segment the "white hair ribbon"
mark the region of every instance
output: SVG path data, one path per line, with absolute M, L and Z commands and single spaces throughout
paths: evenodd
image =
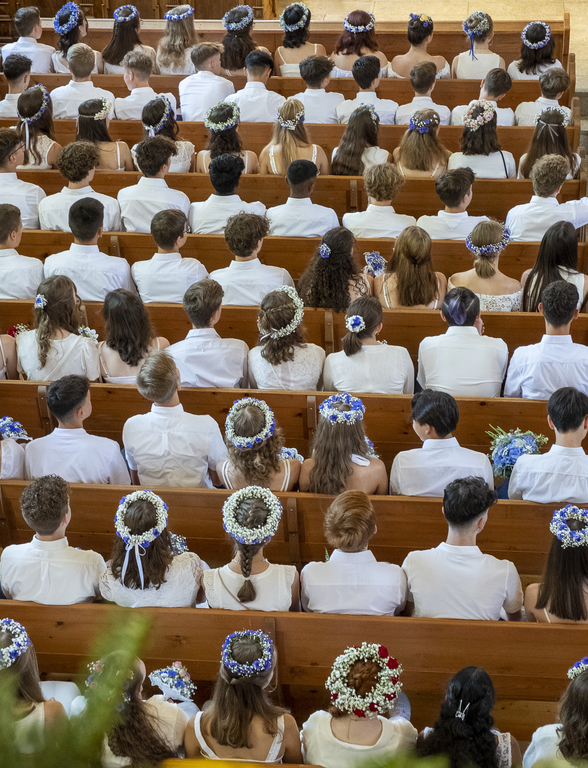
M 29 125 L 27 121 L 25 121 L 25 147 L 27 151 L 29 148 L 30 137 L 29 134 Z
M 148 130 L 148 133 L 150 138 L 155 137 L 155 131 L 153 126 L 150 126 Z
M 124 587 L 124 578 L 127 570 L 130 552 L 133 548 L 134 550 L 141 583 L 141 589 L 144 590 L 144 578 L 141 557 L 145 555 L 146 551 L 141 545 L 129 543 L 126 546 L 126 553 L 121 574 L 121 582 Z M 140 548 L 142 552 L 139 551 Z

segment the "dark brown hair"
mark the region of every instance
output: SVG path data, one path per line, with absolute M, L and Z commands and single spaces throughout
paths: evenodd
M 238 599 L 243 603 L 253 602 L 256 597 L 256 589 L 250 579 L 252 567 L 252 561 L 254 557 L 264 545 L 263 543 L 257 544 L 243 544 L 233 539 L 233 549 L 235 555 L 239 554 L 239 564 L 245 581 L 237 594 Z M 256 529 L 265 525 L 268 513 L 267 507 L 263 500 L 259 498 L 244 499 L 236 509 L 234 515 L 238 524 L 245 528 Z M 274 471 L 279 471 L 279 467 Z
M 585 585 L 588 578 L 588 546 L 583 546 L 564 548 L 558 538 L 554 536 L 543 576 L 543 581 L 539 586 L 536 609 L 546 609 L 559 619 L 571 621 L 586 621 L 588 614 L 585 603 Z M 584 530 L 586 526 L 583 521 L 571 519 L 565 521 L 572 531 Z
M 540 115 L 532 138 L 526 152 L 526 156 L 520 167 L 520 171 L 523 178 L 529 178 L 532 169 L 536 161 L 546 155 L 560 155 L 567 159 L 572 175 L 576 176 L 580 167 L 576 168 L 576 159 L 570 150 L 563 115 L 557 110 L 548 109 L 543 111 Z
M 209 327 L 213 314 L 221 307 L 224 291 L 221 285 L 208 277 L 191 285 L 184 294 L 183 301 L 183 308 L 193 325 L 197 328 L 204 328 Z
M 100 119 L 95 119 L 95 115 L 102 111 L 104 106 L 103 102 L 101 98 L 93 98 L 82 102 L 78 107 L 78 113 L 76 141 L 83 140 L 95 143 L 98 142 L 112 142 L 106 122 L 106 118 Z
M 349 357 L 354 355 L 361 351 L 362 347 L 362 339 L 366 339 L 371 337 L 377 327 L 382 321 L 383 311 L 382 306 L 377 297 L 369 296 L 365 296 L 354 300 L 348 307 L 346 315 L 348 318 L 356 314 L 364 319 L 365 328 L 358 332 L 353 332 L 349 331 L 342 339 L 342 345 L 345 355 Z
M 138 32 L 141 19 L 138 13 L 135 17 L 129 20 L 119 21 L 114 20 L 113 27 L 113 31 L 111 39 L 102 52 L 104 61 L 114 66 L 120 65 L 125 55 L 141 43 Z M 133 12 L 132 8 L 128 6 L 118 9 L 118 14 L 122 17 L 129 17 Z
M 67 331 L 75 335 L 79 335 L 78 329 L 84 323 L 76 295 L 76 286 L 70 278 L 64 275 L 55 275 L 42 280 L 37 289 L 38 293 L 44 296 L 47 302 L 43 308 L 34 308 L 33 327 L 37 330 L 38 356 L 41 369 L 45 367 L 52 341 L 51 336 L 57 330 Z
M 100 161 L 100 151 L 96 145 L 92 141 L 84 140 L 77 140 L 66 145 L 59 154 L 57 161 L 57 168 L 67 181 L 75 183 L 84 179 L 92 169 L 96 168 Z
M 494 113 L 490 122 L 483 122 L 477 129 L 473 130 L 464 125 L 461 141 L 461 151 L 466 155 L 489 155 L 490 153 L 500 151 L 501 146 L 498 140 L 496 129 L 497 125 L 497 114 L 495 109 Z M 483 106 L 477 105 L 472 108 L 471 115 L 474 120 L 484 112 Z
M 161 120 L 169 103 L 166 96 L 159 96 L 149 102 L 142 109 L 143 137 L 145 139 L 149 137 L 149 128 L 158 124 Z M 169 115 L 166 121 L 156 134 L 175 142 L 178 136 L 179 128 L 172 109 L 170 109 Z
M 251 31 L 253 27 L 253 19 L 249 24 L 240 29 L 232 30 L 227 30 L 222 42 L 224 49 L 221 55 L 221 68 L 231 71 L 236 71 L 245 68 L 245 60 L 248 54 L 257 49 L 257 45 L 251 37 Z M 226 15 L 228 23 L 240 23 L 247 15 L 248 11 L 242 8 L 237 7 L 230 10 Z
M 356 33 L 346 30 L 341 34 L 336 43 L 334 53 L 336 54 L 361 56 L 364 49 L 374 52 L 378 50 L 378 45 L 376 35 L 374 29 L 368 31 Z M 371 23 L 371 17 L 368 12 L 361 10 L 355 10 L 348 14 L 347 18 L 350 25 L 355 26 L 365 26 Z
M 65 58 L 70 47 L 75 44 L 81 42 L 80 29 L 87 21 L 82 9 L 78 7 L 78 18 L 76 26 L 66 32 L 61 34 L 58 43 L 58 49 Z M 69 22 L 72 14 L 72 10 L 65 10 L 62 8 L 56 15 L 57 22 L 61 26 Z
M 147 177 L 155 177 L 161 170 L 163 166 L 170 163 L 170 159 L 177 155 L 178 151 L 174 142 L 168 138 L 161 136 L 154 137 L 145 139 L 138 144 L 136 152 L 137 164 L 143 174 Z
M 319 87 L 323 79 L 330 75 L 334 67 L 332 60 L 322 55 L 312 55 L 300 62 L 300 75 L 308 87 L 315 88 Z
M 105 296 L 102 311 L 106 327 L 107 347 L 117 352 L 123 363 L 135 368 L 149 353 L 149 349 L 155 337 L 148 313 L 140 297 L 123 288 L 111 291 Z
M 555 60 L 553 57 L 555 46 L 555 38 L 552 36 L 548 43 L 542 47 L 534 49 L 530 48 L 523 42 L 521 45 L 521 58 L 516 64 L 518 71 L 527 74 L 536 74 L 546 64 L 554 64 Z M 526 34 L 527 40 L 531 43 L 543 42 L 548 32 L 541 23 L 536 22 L 529 25 Z
M 296 348 L 306 346 L 303 342 L 303 335 L 299 326 L 286 336 L 271 339 L 270 332 L 280 330 L 292 322 L 295 315 L 296 307 L 291 297 L 284 291 L 275 290 L 265 295 L 261 303 L 258 318 L 258 323 L 260 334 L 261 357 L 273 366 L 289 361 L 293 361 Z
M 377 146 L 378 141 L 379 117 L 366 105 L 360 105 L 351 115 L 348 123 L 342 136 L 334 159 L 331 168 L 332 175 L 348 175 L 352 176 L 362 175 L 364 168 L 362 157 L 363 153 L 367 148 Z
M 571 222 L 561 221 L 552 225 L 543 235 L 536 261 L 528 276 L 523 290 L 522 311 L 527 312 L 537 312 L 543 290 L 550 283 L 561 280 L 560 266 L 568 270 L 577 271 L 578 261 L 578 240 L 576 230 Z
M 55 141 L 53 118 L 53 110 L 51 98 L 49 96 L 49 103 L 47 108 L 40 118 L 28 126 L 30 140 L 28 151 L 25 147 L 24 165 L 33 164 L 38 166 L 43 158 L 38 150 L 38 138 L 43 135 Z M 24 91 L 18 98 L 17 108 L 20 119 L 16 130 L 22 142 L 26 135 L 24 118 L 30 118 L 38 112 L 43 103 L 44 94 L 42 88 L 32 87 Z
M 240 156 L 243 148 L 241 140 L 236 126 L 222 131 L 209 131 L 209 140 L 207 145 L 210 155 L 211 160 L 224 154 L 232 154 Z M 212 108 L 210 114 L 210 118 L 212 122 L 220 123 L 225 122 L 233 116 L 233 110 L 230 104 L 222 102 Z
M 11 234 L 18 231 L 21 220 L 21 214 L 20 209 L 16 206 L 8 203 L 0 204 L 0 243 L 5 243 Z
M 285 24 L 290 26 L 298 23 L 306 12 L 307 15 L 305 25 L 293 31 L 285 31 L 282 44 L 284 48 L 288 48 L 292 49 L 300 47 L 306 43 L 309 37 L 309 28 L 311 17 L 311 13 L 310 9 L 304 10 L 299 3 L 294 3 L 287 6 L 282 15 L 284 20 Z
M 28 38 L 36 25 L 41 23 L 41 18 L 39 8 L 35 6 L 26 6 L 18 9 L 13 18 L 15 28 L 19 36 Z
M 20 499 L 20 507 L 23 518 L 27 525 L 37 533 L 41 535 L 52 535 L 59 527 L 63 518 L 67 513 L 69 500 L 69 487 L 66 481 L 57 475 L 52 474 L 36 478 L 23 490 Z
M 151 233 L 158 247 L 168 249 L 173 248 L 178 239 L 182 238 L 186 231 L 187 221 L 187 217 L 183 211 L 176 209 L 168 209 L 157 212 L 152 220 L 150 225 Z
M 266 216 L 247 213 L 241 213 L 230 217 L 227 221 L 225 228 L 224 234 L 226 242 L 230 250 L 234 255 L 245 258 L 251 255 L 257 246 L 257 243 L 268 235 L 270 230 L 269 221 Z
M 561 726 L 558 730 L 558 736 L 560 737 L 559 750 L 564 758 L 571 763 L 588 759 L 588 675 L 583 672 L 570 682 L 561 698 L 559 708 L 559 719 Z
M 225 436 L 225 442 L 231 464 L 242 477 L 248 485 L 257 485 L 263 487 L 269 487 L 271 473 L 276 474 L 280 472 L 280 463 L 279 454 L 284 444 L 283 432 L 277 425 L 272 436 L 258 444 L 254 444 L 252 448 L 237 448 Z M 236 435 L 240 437 L 252 437 L 263 431 L 265 424 L 265 417 L 259 406 L 249 405 L 239 410 L 233 420 L 233 427 Z

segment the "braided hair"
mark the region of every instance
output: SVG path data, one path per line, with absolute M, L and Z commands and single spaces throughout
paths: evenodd
M 260 544 L 243 544 L 234 540 L 233 546 L 235 555 L 239 554 L 239 562 L 242 574 L 245 580 L 237 595 L 238 599 L 243 603 L 253 602 L 256 597 L 256 590 L 254 585 L 250 580 L 253 558 L 264 545 Z M 252 529 L 258 528 L 264 525 L 269 511 L 261 498 L 251 498 L 242 501 L 236 512 L 235 516 L 239 525 Z

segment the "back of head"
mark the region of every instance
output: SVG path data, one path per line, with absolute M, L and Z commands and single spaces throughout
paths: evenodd
M 57 12 L 53 20 L 53 25 L 55 30 L 60 36 L 57 47 L 59 52 L 66 57 L 69 48 L 80 41 L 81 37 L 81 29 L 87 26 L 86 18 L 81 8 L 76 3 L 67 3 Z
M 169 209 L 158 212 L 153 218 L 150 227 L 152 236 L 159 248 L 170 250 L 174 247 L 176 242 L 186 234 L 187 224 L 187 217 L 183 211 L 175 209 Z
M 253 558 L 264 544 L 247 544 L 234 540 L 233 545 L 235 553 L 239 553 L 239 564 L 245 581 L 237 594 L 238 599 L 244 603 L 253 602 L 256 597 L 256 590 L 254 585 L 250 580 Z M 269 510 L 263 499 L 251 498 L 241 502 L 235 512 L 235 520 L 241 527 L 252 530 L 260 529 L 265 525 L 268 518 Z
M 201 70 L 206 62 L 215 56 L 223 53 L 224 47 L 221 43 L 205 42 L 195 45 L 191 50 L 191 60 L 194 67 L 197 72 Z
M 539 76 L 539 80 L 542 96 L 549 99 L 556 99 L 560 93 L 564 93 L 569 88 L 570 82 L 570 78 L 566 71 L 559 67 L 553 67 L 548 69 Z
M 38 534 L 44 536 L 51 536 L 59 527 L 63 518 L 67 513 L 69 508 L 69 487 L 65 480 L 56 475 L 47 475 L 35 479 L 26 487 L 20 497 L 20 507 L 23 518 L 27 525 Z
M 493 68 L 486 75 L 484 88 L 488 96 L 493 99 L 505 94 L 512 88 L 512 78 L 504 69 L 498 68 Z
M 54 333 L 58 330 L 65 330 L 77 335 L 79 326 L 83 324 L 83 319 L 77 303 L 76 286 L 70 278 L 64 275 L 54 275 L 41 281 L 37 290 L 39 295 L 43 296 L 46 300 L 45 307 L 34 308 L 34 327 L 37 331 L 37 338 L 39 346 L 38 356 L 41 367 L 45 366 Z
M 70 228 L 75 238 L 82 242 L 87 242 L 93 240 L 103 225 L 104 219 L 104 205 L 99 199 L 88 197 L 76 201 L 69 209 L 69 216 L 68 220 Z
M 89 381 L 85 376 L 75 375 L 66 375 L 55 381 L 50 384 L 47 389 L 47 405 L 52 414 L 60 421 L 68 421 L 73 411 L 77 409 L 85 403 L 90 386 Z
M 409 21 L 407 34 L 409 43 L 415 46 L 421 45 L 429 36 L 433 34 L 433 20 L 426 14 L 421 14 L 411 13 Z
M 463 23 L 463 29 L 470 39 L 476 42 L 484 42 L 493 33 L 493 20 L 486 12 L 476 11 L 467 17 Z
M 525 158 L 520 167 L 520 174 L 528 179 L 537 160 L 546 155 L 560 155 L 566 160 L 574 175 L 577 173 L 576 162 L 569 145 L 566 130 L 568 122 L 568 116 L 558 107 L 550 108 L 544 110 L 535 117 L 536 123 L 533 137 Z
M 588 396 L 573 387 L 564 387 L 555 391 L 548 400 L 548 413 L 557 432 L 561 433 L 565 433 L 578 430 L 582 425 L 586 416 L 588 415 Z
M 365 550 L 374 534 L 377 522 L 375 510 L 367 495 L 361 491 L 355 490 L 350 490 L 342 493 L 332 502 L 325 515 L 323 523 L 325 536 L 329 547 L 347 552 L 357 552 Z
M 136 152 L 137 164 L 142 173 L 147 177 L 154 177 L 162 170 L 165 165 L 169 166 L 171 158 L 177 155 L 178 151 L 173 141 L 163 136 L 156 136 L 145 139 L 138 144 Z
M 449 526 L 456 528 L 467 528 L 473 522 L 486 513 L 497 500 L 497 494 L 494 488 L 490 489 L 487 483 L 482 477 L 470 477 L 454 480 L 444 488 L 443 503 L 444 514 Z
M 533 185 L 534 194 L 540 197 L 551 197 L 561 187 L 570 171 L 569 163 L 566 158 L 555 154 L 550 154 L 542 157 L 535 163 L 531 171 L 530 175 Z
M 125 54 L 121 62 L 122 67 L 135 75 L 140 81 L 148 80 L 153 71 L 153 61 L 151 57 L 141 52 L 131 50 Z
M 273 60 L 270 54 L 262 50 L 257 49 L 250 52 L 245 59 L 245 64 L 248 74 L 255 77 L 261 77 L 267 71 L 273 72 Z
M 338 39 L 336 43 L 334 53 L 337 54 L 361 56 L 366 50 L 373 52 L 378 51 L 378 45 L 376 35 L 374 30 L 375 24 L 375 17 L 370 13 L 364 10 L 354 10 L 347 15 L 343 23 L 344 31 Z
M 36 653 L 24 627 L 16 622 L 11 625 L 16 632 L 12 632 L 4 628 L 0 630 L 0 650 L 8 648 L 18 639 L 20 641 L 17 654 L 10 662 L 8 666 L 3 666 L 0 670 L 0 681 L 3 686 L 12 685 L 13 696 L 19 704 L 25 703 L 29 705 L 33 703 L 40 703 L 45 701 L 41 688 Z M 20 706 L 17 715 L 22 716 Z M 22 629 L 25 633 L 23 636 Z
M 524 286 L 522 307 L 525 312 L 537 312 L 542 291 L 550 283 L 561 279 L 560 267 L 573 271 L 577 270 L 578 260 L 578 239 L 576 231 L 572 223 L 561 221 L 554 224 L 547 230 L 542 238 L 537 258 Z
M 225 435 L 225 442 L 230 462 L 234 471 L 241 476 L 247 485 L 267 488 L 270 484 L 271 476 L 280 472 L 280 462 L 279 455 L 284 443 L 282 430 L 276 426 L 273 413 L 265 401 L 254 398 L 246 398 L 235 402 L 227 417 Z
M 0 204 L 0 244 L 5 244 L 11 234 L 17 232 L 21 224 L 21 214 L 19 208 L 11 204 L 6 203 L 4 204 Z
M 380 75 L 380 62 L 377 56 L 369 55 L 365 56 L 361 56 L 353 63 L 352 70 L 353 77 L 360 88 L 365 90 L 369 88 L 372 84 Z
M 232 154 L 240 158 L 242 151 L 242 143 L 237 129 L 240 121 L 240 109 L 236 103 L 220 102 L 209 109 L 205 116 L 204 123 L 209 132 L 209 139 L 208 148 L 211 160 L 223 154 Z
M 441 311 L 445 318 L 448 326 L 473 326 L 480 312 L 480 301 L 478 296 L 469 289 L 461 286 L 454 288 L 445 295 L 441 307 Z
M 300 75 L 308 87 L 313 88 L 318 88 L 323 80 L 330 75 L 334 65 L 333 61 L 325 56 L 319 55 L 313 55 L 300 62 Z
M 456 429 L 459 419 L 459 410 L 456 400 L 448 393 L 429 389 L 425 389 L 413 396 L 411 403 L 411 411 L 412 420 L 423 426 L 427 425 L 432 427 L 439 438 L 444 438 Z
M 521 58 L 517 63 L 518 70 L 523 73 L 536 75 L 545 64 L 554 64 L 553 54 L 555 49 L 555 40 L 551 32 L 549 25 L 544 22 L 537 21 L 526 25 L 521 34 L 522 43 L 521 46 Z
M 223 24 L 227 31 L 222 41 L 224 48 L 221 58 L 221 67 L 230 71 L 237 71 L 243 69 L 247 55 L 256 50 L 256 44 L 251 37 L 251 31 L 253 26 L 254 14 L 252 8 L 246 5 L 240 5 L 228 11 L 223 17 Z
M 11 83 L 15 83 L 18 81 L 25 75 L 31 71 L 32 63 L 31 59 L 26 56 L 19 54 L 12 54 L 3 59 L 3 70 L 6 80 Z
M 27 132 L 30 138 L 29 148 L 25 150 L 25 163 L 41 163 L 41 156 L 37 148 L 37 136 L 45 135 L 54 140 L 53 108 L 51 98 L 45 86 L 38 84 L 28 88 L 18 97 L 17 110 L 20 120 L 17 129 L 20 136 L 26 140 Z
M 147 355 L 151 344 L 155 335 L 151 325 L 149 315 L 140 297 L 132 292 L 122 288 L 111 291 L 105 296 L 102 311 L 106 326 L 107 346 L 117 352 L 124 363 L 135 368 Z
M 403 135 L 399 147 L 399 154 L 398 163 L 411 170 L 430 171 L 434 169 L 445 156 L 447 152 L 437 137 L 437 129 L 440 125 L 440 117 L 437 111 L 427 108 L 415 111 L 411 116 L 408 129 Z
M 23 143 L 17 131 L 7 128 L 0 128 L 0 167 L 5 167 L 9 159 Z
M 183 299 L 183 308 L 190 320 L 193 326 L 197 328 L 205 328 L 209 327 L 214 313 L 220 309 L 224 292 L 220 284 L 214 280 L 207 278 L 195 283 L 190 286 L 185 293 Z
M 435 191 L 443 203 L 450 208 L 455 208 L 459 206 L 464 198 L 471 190 L 475 177 L 474 173 L 469 166 L 448 171 L 440 175 L 435 182 Z
M 299 283 L 299 293 L 306 306 L 329 309 L 336 311 L 345 311 L 350 304 L 349 283 L 356 277 L 358 270 L 355 263 L 354 254 L 355 238 L 351 231 L 343 227 L 338 227 L 328 231 L 323 237 L 322 241 L 313 258 L 301 277 Z
M 498 140 L 497 131 L 497 114 L 495 106 L 490 101 L 478 100 L 470 104 L 464 115 L 464 127 L 461 139 L 461 151 L 466 155 L 487 155 L 500 150 L 501 146 Z
M 490 278 L 495 275 L 496 271 L 495 261 L 510 240 L 510 234 L 501 223 L 495 220 L 481 221 L 476 225 L 466 240 L 466 246 L 474 254 L 474 268 L 477 276 L 483 279 Z
M 132 5 L 123 5 L 115 10 L 112 37 L 107 46 L 103 49 L 102 54 L 104 61 L 108 63 L 116 66 L 120 65 L 126 53 L 132 52 L 135 46 L 142 44 L 138 33 L 141 21 L 138 9 Z
M 283 44 L 284 48 L 298 48 L 304 45 L 307 41 L 309 37 L 309 26 L 311 18 L 311 11 L 303 2 L 294 2 L 286 7 L 280 17 L 280 25 L 284 32 Z
M 112 142 L 108 129 L 107 119 L 113 106 L 106 97 L 88 99 L 78 106 L 78 115 L 76 140 L 86 140 L 92 142 Z
M 541 294 L 542 312 L 547 323 L 554 327 L 559 328 L 566 326 L 572 321 L 579 301 L 579 295 L 576 286 L 571 283 L 562 280 L 558 280 L 549 284 Z
M 373 296 L 367 296 L 353 300 L 346 311 L 346 326 L 349 332 L 342 338 L 342 347 L 347 357 L 351 356 L 361 351 L 363 339 L 371 338 L 382 321 L 383 311 L 382 306 L 378 298 Z
M 273 125 L 271 144 L 279 148 L 282 166 L 287 169 L 293 161 L 297 159 L 299 147 L 310 147 L 310 142 L 304 125 L 305 111 L 303 104 L 297 99 L 289 98 L 278 109 L 277 118 Z
M 85 78 L 90 76 L 95 64 L 95 55 L 93 50 L 87 45 L 83 43 L 77 43 L 69 48 L 67 55 L 67 62 L 73 76 L 77 78 Z
M 573 763 L 588 760 L 588 737 L 586 727 L 586 723 L 588 708 L 588 674 L 584 671 L 571 680 L 560 700 L 558 720 L 561 724 L 558 734 L 560 739 L 558 749 L 565 760 Z
M 363 153 L 367 148 L 377 146 L 380 121 L 378 116 L 371 104 L 362 104 L 352 112 L 342 137 L 330 170 L 333 175 L 360 175 L 364 172 Z
M 303 318 L 303 308 L 301 299 L 293 288 L 283 287 L 267 294 L 262 300 L 259 311 L 258 320 L 258 327 L 260 334 L 261 357 L 273 366 L 286 362 L 293 362 L 296 349 L 303 346 L 303 336 L 300 330 L 300 325 Z
M 388 266 L 388 272 L 394 273 L 396 280 L 396 288 L 400 305 L 406 307 L 431 304 L 437 294 L 437 278 L 431 262 L 431 239 L 428 233 L 420 227 L 410 225 L 403 230 L 395 241 L 393 253 Z
M 414 90 L 418 94 L 423 94 L 428 92 L 428 91 L 435 82 L 437 73 L 437 68 L 433 61 L 425 61 L 419 63 L 412 68 L 409 75 L 411 84 Z
M 250 256 L 256 248 L 259 242 L 265 238 L 269 233 L 269 222 L 266 216 L 262 216 L 248 213 L 242 213 L 233 216 L 228 219 L 224 232 L 225 240 L 231 252 L 235 255 L 242 258 L 246 258 Z
M 137 376 L 137 389 L 142 396 L 154 403 L 165 403 L 172 399 L 178 389 L 179 376 L 175 361 L 165 351 L 153 352 L 147 356 Z
M 175 67 L 184 66 L 186 50 L 191 48 L 196 42 L 194 23 L 194 15 L 193 8 L 187 3 L 169 8 L 164 15 L 166 22 L 165 34 L 160 40 L 157 53 L 158 62 L 166 67 L 171 66 Z
M 586 621 L 588 614 L 584 597 L 584 589 L 588 573 L 588 528 L 583 509 L 570 505 L 566 505 L 561 509 L 555 511 L 549 525 L 553 538 L 542 580 L 539 586 L 536 609 L 547 609 L 548 612 L 565 621 Z
M 33 31 L 34 27 L 41 23 L 41 18 L 39 8 L 35 6 L 20 7 L 14 15 L 13 20 L 16 31 L 20 37 L 29 37 Z
M 368 196 L 379 202 L 390 201 L 394 199 L 404 184 L 405 180 L 403 175 L 395 164 L 390 163 L 372 165 L 364 171 L 363 178 L 365 190 Z
M 318 175 L 318 167 L 311 161 L 302 159 L 293 161 L 289 166 L 287 172 L 287 177 L 289 184 L 293 187 L 297 187 L 315 179 Z
M 233 194 L 239 183 L 240 178 L 245 168 L 245 163 L 241 157 L 233 154 L 223 154 L 213 158 L 210 163 L 209 168 L 209 174 L 212 185 L 217 195 L 229 195 Z
M 172 106 L 166 95 L 160 95 L 146 104 L 143 108 L 141 117 L 144 131 L 144 138 L 159 136 L 175 141 L 180 129 L 175 118 Z

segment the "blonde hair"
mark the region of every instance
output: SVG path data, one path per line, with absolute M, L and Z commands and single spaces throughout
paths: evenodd
M 157 53 L 157 59 L 164 67 L 175 66 L 181 64 L 186 50 L 193 47 L 196 42 L 194 27 L 194 17 L 191 15 L 181 20 L 173 19 L 166 22 L 165 34 L 159 43 Z M 171 16 L 178 16 L 188 11 L 190 6 L 185 4 L 172 7 L 167 13 Z
M 491 220 L 478 223 L 471 232 L 470 239 L 473 245 L 477 247 L 499 243 L 502 239 L 504 234 L 504 227 L 497 220 Z M 475 254 L 474 267 L 477 276 L 483 279 L 490 278 L 496 274 L 495 261 L 500 252 L 498 253 L 493 253 Z
M 67 63 L 73 75 L 78 78 L 84 78 L 90 76 L 95 64 L 95 55 L 93 50 L 87 45 L 83 43 L 77 43 L 70 48 L 67 54 Z
M 400 189 L 405 183 L 404 177 L 395 164 L 389 163 L 375 164 L 366 169 L 363 174 L 364 187 L 369 197 L 379 201 L 386 201 L 394 199 Z
M 396 277 L 396 283 L 399 305 L 407 307 L 422 305 L 427 305 L 433 301 L 437 294 L 437 279 L 431 263 L 431 239 L 428 233 L 420 227 L 414 226 L 409 226 L 402 231 L 395 242 L 393 254 L 389 263 L 387 273 L 394 273 Z
M 179 378 L 176 364 L 173 358 L 163 350 L 151 353 L 147 356 L 137 376 L 137 389 L 142 396 L 155 403 L 166 402 L 172 398 L 176 391 Z
M 440 118 L 437 112 L 431 108 L 415 111 L 413 118 L 421 124 L 429 120 L 428 131 L 422 133 L 416 128 L 407 130 L 402 137 L 399 147 L 399 154 L 398 161 L 409 170 L 432 171 L 436 164 L 441 161 L 446 161 L 450 153 L 447 149 L 439 140 L 435 132 L 440 123 Z
M 298 149 L 301 147 L 307 147 L 312 146 L 303 122 L 298 120 L 293 131 L 282 127 L 278 119 L 273 126 L 272 140 L 268 146 L 275 146 L 279 147 L 281 155 L 281 164 L 285 173 L 292 162 L 298 159 Z M 288 99 L 283 103 L 279 109 L 279 116 L 283 121 L 294 120 L 296 114 L 302 111 L 304 114 L 304 107 L 302 103 L 296 99 Z
M 349 490 L 342 493 L 335 499 L 326 512 L 323 523 L 325 537 L 329 546 L 347 552 L 356 552 L 365 549 L 374 534 L 376 523 L 376 514 L 373 506 L 366 494 L 358 490 Z

